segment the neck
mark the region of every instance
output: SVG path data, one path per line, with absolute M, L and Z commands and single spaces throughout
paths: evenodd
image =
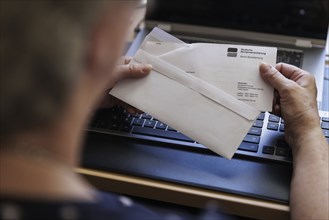
M 94 200 L 93 190 L 79 175 L 74 172 L 74 167 L 78 166 L 80 150 L 80 141 L 82 134 L 82 128 L 73 128 L 68 122 L 67 127 L 61 129 L 61 132 L 55 132 L 51 129 L 33 134 L 29 135 L 25 134 L 18 137 L 14 141 L 6 143 L 6 146 L 1 146 L 0 155 L 0 195 L 33 198 L 37 197 L 49 199 L 65 199 Z
M 74 171 L 74 167 L 78 166 L 80 161 L 81 147 L 84 132 L 84 128 L 89 115 L 89 109 L 86 109 L 86 100 L 82 98 L 70 99 L 64 115 L 56 121 L 53 125 L 43 129 L 39 129 L 21 134 L 14 137 L 1 144 L 0 161 L 0 195 L 36 197 L 37 196 L 52 198 L 60 198 L 64 199 L 73 198 L 88 200 L 94 199 L 92 188 L 78 175 Z M 25 184 L 21 184 L 23 180 Z
M 56 200 L 76 200 L 93 201 L 95 198 L 94 190 L 79 175 L 75 173 L 73 168 L 51 157 L 44 156 L 47 154 L 40 153 L 36 154 L 32 151 L 28 153 L 20 153 L 5 151 L 1 151 L 0 158 L 0 196 L 5 196 L 21 198 Z

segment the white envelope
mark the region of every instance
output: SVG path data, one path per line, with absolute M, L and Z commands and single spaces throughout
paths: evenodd
M 277 49 L 272 47 L 258 47 L 239 45 L 197 43 L 191 44 L 179 43 L 157 42 L 147 42 L 143 45 L 142 49 L 155 56 L 181 69 L 185 72 L 204 80 L 212 84 L 235 97 L 236 98 L 261 111 L 272 111 L 273 88 L 260 78 L 259 74 L 259 63 L 265 62 L 275 66 Z M 238 52 L 227 52 L 231 50 Z
M 231 159 L 240 144 L 260 112 L 259 110 L 239 100 L 214 84 L 209 82 L 201 77 L 194 75 L 179 67 L 180 63 L 164 60 L 165 55 L 178 48 L 184 47 L 185 43 L 158 29 L 154 29 L 146 38 L 144 42 L 134 58 L 133 62 L 146 63 L 152 64 L 153 68 L 149 75 L 140 79 L 128 79 L 120 82 L 111 90 L 110 94 L 139 109 L 148 113 L 159 120 L 165 123 L 222 156 Z M 163 42 L 164 40 L 172 43 L 166 47 L 162 47 L 162 49 L 153 51 L 149 47 L 151 42 Z

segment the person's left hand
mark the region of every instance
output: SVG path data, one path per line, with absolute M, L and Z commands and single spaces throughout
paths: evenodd
M 114 84 L 113 85 L 109 85 L 109 89 L 106 94 L 104 98 L 101 102 L 99 106 L 99 108 L 110 108 L 116 105 L 118 105 L 124 107 L 129 114 L 132 114 L 141 113 L 141 111 L 122 101 L 116 98 L 109 94 L 108 94 L 110 90 L 111 90 L 115 83 L 123 79 L 130 78 L 138 78 L 146 76 L 151 70 L 152 68 L 153 67 L 149 64 L 142 64 L 130 63 L 130 62 L 132 58 L 130 57 L 122 57 L 119 61 L 118 65 L 113 73 Z

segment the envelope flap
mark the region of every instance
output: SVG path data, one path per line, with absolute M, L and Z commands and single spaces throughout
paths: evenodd
M 185 47 L 187 45 L 184 43 L 176 43 L 158 42 L 149 41 L 144 43 L 143 47 L 140 48 L 145 51 L 155 56 L 161 56 L 174 53 L 178 50 Z M 164 45 L 166 46 L 163 46 Z
M 151 32 L 147 35 L 142 43 L 140 48 L 143 48 L 145 44 L 149 41 L 154 42 L 165 42 L 180 43 L 185 44 L 185 42 L 171 35 L 160 29 L 156 27 L 154 28 L 153 28 Z
M 214 86 L 192 75 L 190 75 L 175 66 L 156 57 L 141 49 L 136 53 L 134 59 L 138 62 L 143 63 L 147 63 L 152 64 L 154 70 L 178 82 L 183 85 L 188 87 L 217 103 L 243 117 L 248 120 L 255 120 L 260 112 L 256 109 L 252 107 L 237 99 L 229 94 Z

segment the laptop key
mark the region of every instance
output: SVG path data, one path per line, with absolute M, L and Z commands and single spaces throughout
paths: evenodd
M 130 115 L 131 117 L 136 118 L 140 118 L 140 114 L 136 113 L 137 114 Z
M 322 121 L 327 122 L 329 122 L 329 117 L 322 117 Z
M 125 117 L 127 118 L 123 119 L 123 123 L 126 125 L 130 125 L 132 122 L 134 118 L 132 117 Z
M 135 118 L 133 122 L 133 125 L 138 126 L 142 126 L 143 125 L 145 120 L 143 119 L 141 119 Z
M 280 117 L 276 116 L 277 115 L 270 114 L 269 116 L 269 120 L 270 122 L 274 122 L 278 123 L 280 121 Z
M 271 146 L 264 146 L 262 152 L 264 154 L 268 154 L 273 155 L 275 150 L 275 147 Z
M 119 123 L 123 123 L 127 117 L 128 116 L 119 116 L 117 120 L 115 120 Z
M 279 124 L 278 123 L 270 122 L 269 122 L 267 126 L 267 129 L 272 130 L 278 131 L 276 130 L 278 130 Z
M 132 129 L 132 126 L 127 124 L 124 124 L 120 130 L 121 131 L 125 132 L 130 133 Z
M 157 137 L 170 139 L 184 141 L 189 142 L 193 142 L 195 141 L 186 136 L 181 133 L 177 132 L 167 131 L 159 130 L 150 128 L 140 127 L 134 127 L 132 131 L 132 133 L 136 134 L 140 134 L 145 135 Z
M 157 129 L 165 130 L 167 127 L 167 125 L 161 122 L 158 122 L 156 126 L 156 130 Z
M 326 138 L 329 138 L 329 130 L 322 129 L 323 133 Z
M 257 120 L 259 120 L 263 121 L 265 117 L 265 112 L 264 114 L 263 112 L 259 114 Z
M 119 115 L 111 115 L 110 117 L 110 121 L 118 121 L 119 119 Z
M 110 123 L 109 128 L 111 130 L 118 130 L 120 126 L 118 123 Z
M 284 132 L 285 128 L 284 124 L 280 124 L 279 130 L 280 132 Z
M 243 141 L 251 143 L 254 143 L 259 144 L 260 140 L 260 137 L 259 136 L 251 135 L 246 135 Z
M 321 124 L 321 128 L 324 129 L 329 130 L 329 122 L 322 122 Z
M 143 113 L 141 117 L 143 118 L 141 119 L 151 119 L 152 117 L 152 116 L 146 113 Z
M 280 156 L 287 156 L 288 151 L 287 150 L 286 148 L 277 147 L 276 150 L 275 155 Z
M 248 133 L 249 134 L 260 136 L 261 135 L 262 129 L 261 128 L 257 128 L 254 127 L 250 128 L 250 129 Z
M 154 127 L 156 123 L 156 121 L 152 120 L 146 120 L 144 126 L 144 127 L 153 128 L 154 128 Z
M 255 127 L 262 128 L 263 124 L 263 121 L 257 120 L 253 123 L 253 127 Z
M 277 142 L 277 147 L 288 148 L 289 148 L 289 147 L 288 143 L 284 140 L 280 140 L 280 138 Z
M 258 144 L 254 144 L 245 142 L 242 142 L 239 147 L 238 150 L 242 150 L 246 151 L 257 152 L 258 150 L 258 146 L 259 148 Z

